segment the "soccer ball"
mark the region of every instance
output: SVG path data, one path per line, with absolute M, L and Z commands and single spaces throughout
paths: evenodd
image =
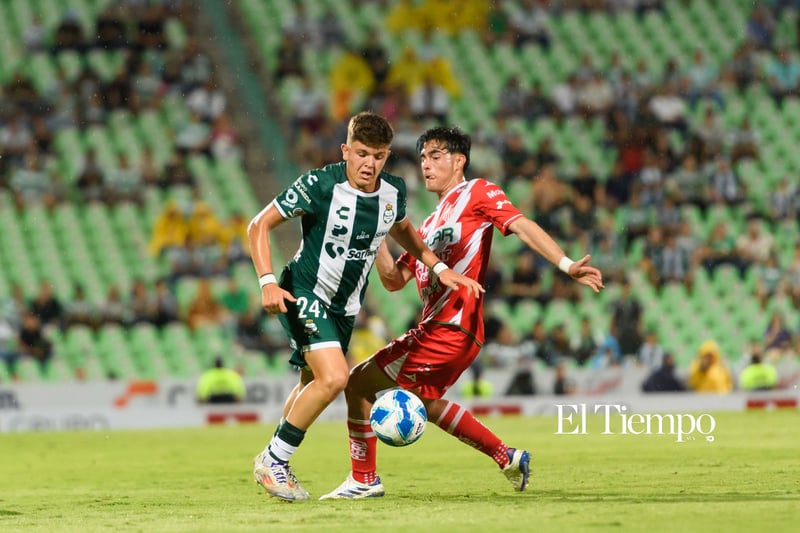
M 397 447 L 412 444 L 420 438 L 426 427 L 427 415 L 424 405 L 420 399 L 412 393 L 402 389 L 392 389 L 378 397 L 372 407 L 370 415 L 370 424 L 377 437 L 386 444 Z

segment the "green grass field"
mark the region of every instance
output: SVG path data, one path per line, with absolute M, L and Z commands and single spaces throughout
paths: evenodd
M 6 434 L 0 435 L 0 531 L 215 531 L 474 531 L 478 532 L 545 531 L 798 531 L 800 520 L 800 414 L 795 411 L 716 413 L 715 441 L 697 440 L 679 443 L 669 435 L 602 435 L 602 419 L 590 419 L 588 435 L 556 435 L 556 417 L 489 417 L 484 421 L 510 444 L 527 446 L 534 454 L 534 477 L 527 493 L 514 493 L 491 460 L 433 427 L 413 446 L 397 450 L 380 444 L 379 470 L 388 493 L 384 498 L 361 501 L 317 501 L 313 499 L 339 485 L 350 468 L 344 423 L 321 423 L 313 427 L 293 461 L 300 480 L 312 495 L 312 502 L 286 503 L 268 498 L 252 480 L 252 457 L 262 448 L 273 428 L 265 426 L 230 426 L 191 430 Z

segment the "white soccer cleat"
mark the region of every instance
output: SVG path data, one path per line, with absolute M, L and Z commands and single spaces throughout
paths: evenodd
M 381 497 L 385 495 L 384 488 L 378 476 L 372 484 L 366 484 L 358 482 L 349 474 L 345 481 L 333 491 L 320 497 L 319 500 L 332 499 L 359 499 L 375 497 Z
M 523 491 L 528 487 L 530 472 L 530 455 L 528 451 L 510 448 L 506 451 L 509 458 L 509 463 L 501 470 L 516 491 Z
M 265 453 L 263 452 L 255 457 L 254 464 L 254 480 L 271 496 L 287 501 L 296 501 L 309 500 L 309 494 L 299 483 L 294 475 L 292 468 L 288 464 L 273 461 L 267 456 L 265 462 Z

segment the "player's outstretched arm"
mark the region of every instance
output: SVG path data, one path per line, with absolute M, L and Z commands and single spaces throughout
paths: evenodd
M 407 218 L 394 225 L 390 231 L 392 238 L 413 256 L 434 271 L 442 284 L 454 290 L 464 287 L 468 290 L 468 294 L 479 298 L 481 293 L 485 292 L 483 288 L 478 282 L 451 269 L 434 254 L 422 240 Z
M 509 229 L 517 235 L 523 243 L 568 274 L 579 283 L 589 286 L 596 293 L 603 288 L 602 273 L 596 268 L 588 264 L 591 257 L 587 255 L 577 261 L 571 261 L 556 242 L 535 222 L 525 217 L 520 217 L 509 224 Z
M 385 240 L 380 245 L 375 261 L 375 265 L 383 286 L 390 292 L 396 291 L 402 289 L 414 275 L 405 265 L 397 263 L 389 250 Z
M 262 307 L 269 313 L 287 313 L 285 301 L 296 301 L 293 295 L 279 286 L 272 265 L 271 255 L 270 232 L 285 221 L 284 219 L 273 205 L 269 204 L 257 215 L 251 221 L 248 226 L 247 231 L 251 252 L 251 256 L 259 281 L 261 288 Z

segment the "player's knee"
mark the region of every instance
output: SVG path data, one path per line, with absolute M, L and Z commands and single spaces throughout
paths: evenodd
M 316 380 L 330 398 L 334 399 L 346 388 L 348 380 L 348 373 L 344 372 L 345 373 L 336 373 L 325 376 L 321 378 L 317 378 Z

